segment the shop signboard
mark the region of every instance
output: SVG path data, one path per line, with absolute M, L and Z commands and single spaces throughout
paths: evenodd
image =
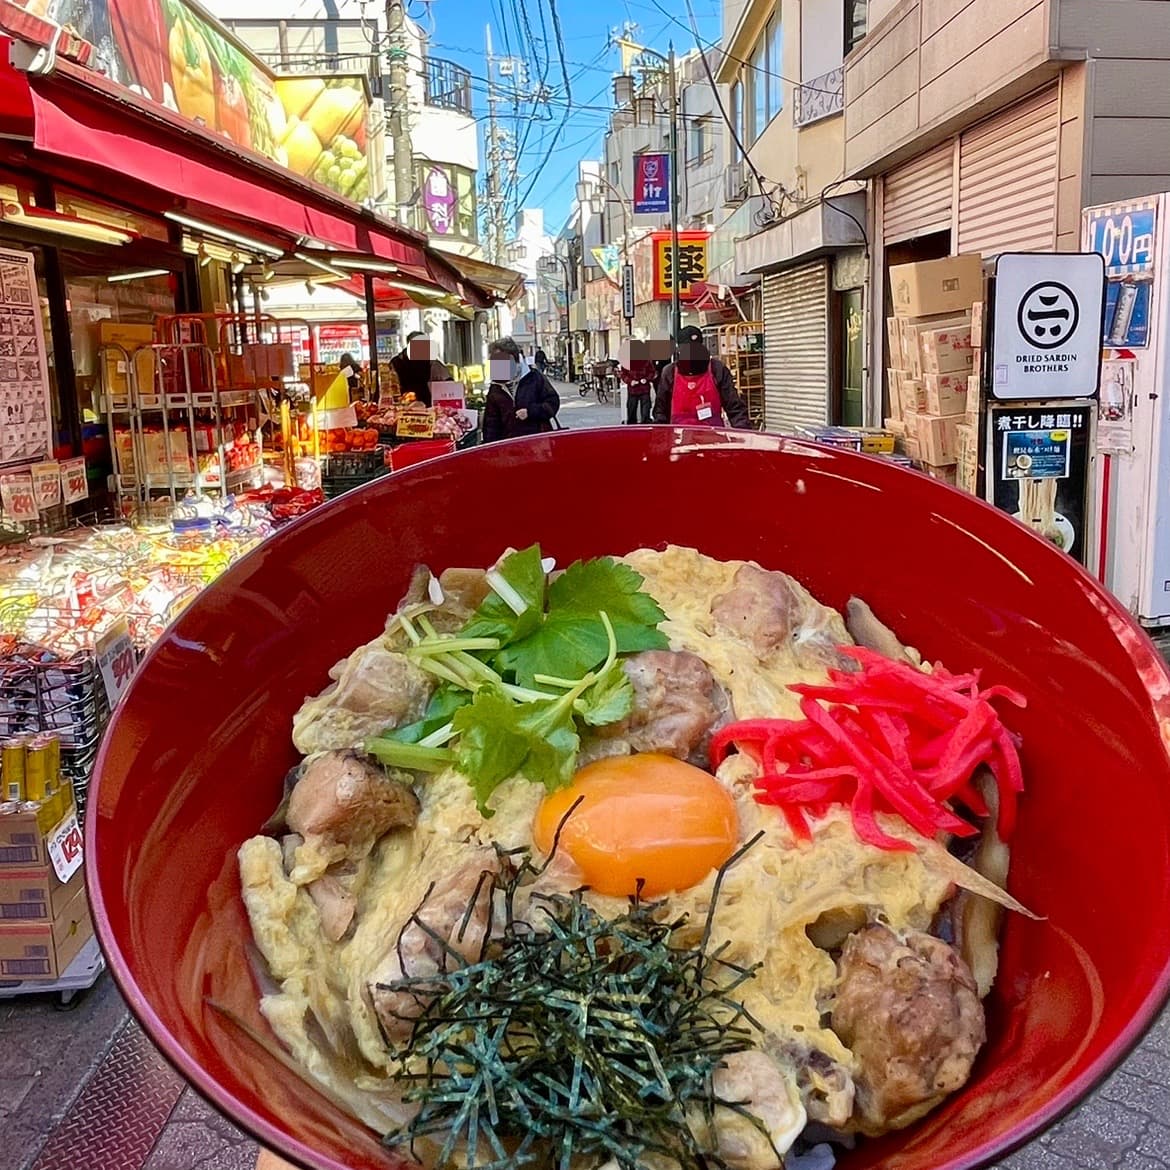
M 627 321 L 633 319 L 635 312 L 634 285 L 634 268 L 632 264 L 624 264 L 622 271 L 622 315 Z
M 996 400 L 1064 400 L 1096 397 L 1100 373 L 1105 282 L 1105 262 L 1099 253 L 1012 253 L 1000 255 L 996 263 L 991 392 Z
M 367 148 L 369 105 L 364 76 L 298 76 L 278 77 L 242 48 L 220 24 L 184 0 L 56 0 L 51 15 L 58 25 L 72 28 L 96 47 L 89 64 L 119 84 L 246 148 L 359 203 L 371 195 Z M 10 0 L 17 7 L 42 16 L 44 0 Z
M 5 518 L 22 524 L 36 522 L 37 516 L 35 493 L 31 473 L 27 470 L 0 473 L 0 508 Z
M 317 329 L 318 363 L 330 367 L 336 366 L 343 355 L 348 354 L 365 362 L 369 360 L 368 346 L 365 339 L 366 332 L 364 324 L 358 322 L 342 322 L 318 325 Z
M 446 171 L 439 167 L 433 166 L 428 169 L 423 183 L 422 202 L 430 229 L 434 234 L 446 236 L 455 230 L 457 194 Z
M 428 439 L 433 437 L 434 427 L 434 414 L 432 410 L 426 409 L 400 411 L 396 427 L 396 434 L 397 438 L 418 439 Z
M 48 511 L 62 504 L 62 490 L 60 465 L 55 462 L 47 462 L 33 465 L 30 469 L 33 481 L 35 499 L 38 513 Z
M 1142 199 L 1086 211 L 1084 226 L 1085 248 L 1103 256 L 1106 274 L 1105 344 L 1114 348 L 1143 349 L 1149 346 L 1151 299 L 1156 270 L 1155 251 L 1157 232 L 1158 200 Z
M 670 213 L 670 156 L 666 153 L 644 153 L 636 156 L 633 209 L 634 215 Z
M 607 244 L 600 247 L 595 247 L 591 249 L 592 254 L 597 266 L 601 268 L 608 280 L 615 284 L 619 283 L 621 260 L 621 254 L 617 244 Z
M 1087 552 L 1088 496 L 1092 422 L 1097 408 L 1091 402 L 1057 404 L 994 404 L 990 409 L 988 498 L 994 505 L 1032 527 L 1058 547 L 1084 563 Z
M 696 301 L 707 278 L 707 252 L 709 232 L 678 232 L 679 271 L 678 278 L 680 301 Z M 674 276 L 671 270 L 672 252 L 671 232 L 657 232 L 652 234 L 653 258 L 653 299 L 658 300 L 671 300 L 674 283 Z

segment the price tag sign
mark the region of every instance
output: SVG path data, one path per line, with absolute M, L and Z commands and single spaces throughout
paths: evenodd
M 63 884 L 67 884 L 83 863 L 83 837 L 77 820 L 76 813 L 72 812 L 51 832 L 46 841 L 48 853 L 58 880 Z
M 36 521 L 38 514 L 32 476 L 28 471 L 6 473 L 0 476 L 0 503 L 6 516 L 15 521 L 25 523 Z
M 137 663 L 133 645 L 125 619 L 119 621 L 98 640 L 96 648 L 98 662 L 111 707 L 115 705 L 127 687 L 134 673 Z
M 44 512 L 61 504 L 62 500 L 61 474 L 59 464 L 55 462 L 47 462 L 32 466 L 31 471 L 38 512 Z
M 432 411 L 428 410 L 408 411 L 400 412 L 397 423 L 396 433 L 398 438 L 432 438 L 434 429 L 434 416 Z
M 65 504 L 71 504 L 86 499 L 88 495 L 88 482 L 85 461 L 83 456 L 61 461 L 60 465 L 63 500 Z

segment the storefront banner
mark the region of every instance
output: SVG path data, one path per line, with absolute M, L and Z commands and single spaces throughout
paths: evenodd
M 1087 547 L 1089 461 L 1096 404 L 1064 404 L 1044 406 L 995 405 L 991 408 L 989 420 L 991 463 L 988 485 L 988 498 L 999 508 L 1025 523 L 1059 548 L 1084 563 Z
M 634 215 L 670 213 L 670 156 L 665 153 L 644 153 L 636 156 L 633 209 Z
M 331 367 L 337 366 L 342 356 L 348 354 L 363 361 L 368 361 L 368 348 L 365 338 L 366 331 L 364 325 L 357 322 L 343 323 L 317 325 L 317 360 L 319 364 Z
M 702 232 L 678 232 L 679 269 L 678 280 L 680 301 L 695 301 L 700 294 L 707 275 L 707 251 L 710 233 Z M 671 232 L 657 232 L 652 234 L 653 256 L 653 297 L 657 300 L 671 300 L 674 283 L 674 277 L 671 270 L 672 250 Z
M 219 24 L 183 0 L 56 0 L 51 16 L 60 25 L 72 27 L 98 50 L 90 64 L 115 82 L 246 148 L 359 203 L 370 195 L 367 153 L 368 103 L 363 78 L 298 76 L 279 78 L 244 51 Z M 28 11 L 40 16 L 45 0 L 11 0 Z
M 621 254 L 619 247 L 615 244 L 608 244 L 600 247 L 595 247 L 591 250 L 597 266 L 601 268 L 608 280 L 615 284 L 620 284 Z

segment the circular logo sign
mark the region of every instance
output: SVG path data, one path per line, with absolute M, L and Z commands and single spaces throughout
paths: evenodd
M 1075 296 L 1065 285 L 1051 281 L 1045 281 L 1030 288 L 1021 299 L 1018 312 L 1018 326 L 1024 339 L 1039 349 L 1055 349 L 1070 339 L 1076 331 L 1079 321 L 1079 307 Z

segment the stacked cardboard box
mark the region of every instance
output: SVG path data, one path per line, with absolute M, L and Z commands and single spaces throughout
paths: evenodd
M 956 479 L 960 444 L 959 427 L 964 424 L 970 407 L 970 383 L 976 365 L 973 344 L 974 306 L 982 303 L 982 257 L 972 255 L 898 266 L 890 270 L 894 317 L 887 322 L 891 358 L 888 372 L 891 414 L 885 425 L 899 438 L 902 451 L 936 477 L 952 482 Z
M 35 811 L 0 815 L 0 981 L 50 981 L 59 979 L 94 933 L 84 882 L 84 868 L 78 868 L 62 883 L 50 856 L 48 844 L 64 821 L 47 828 Z M 76 813 L 70 805 L 65 821 Z M 80 851 L 80 837 L 72 846 Z

